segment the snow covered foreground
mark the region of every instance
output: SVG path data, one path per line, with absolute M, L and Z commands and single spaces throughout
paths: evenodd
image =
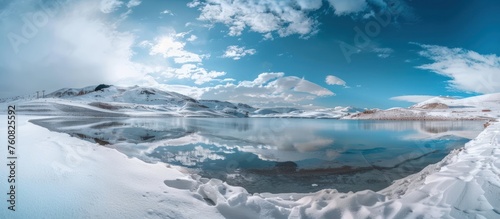
M 324 190 L 311 194 L 248 194 L 243 188 L 230 186 L 216 179 L 203 179 L 183 173 L 182 169 L 161 163 L 153 164 L 145 163 L 135 158 L 129 158 L 115 150 L 73 138 L 65 134 L 52 132 L 28 122 L 28 118 L 23 116 L 18 119 L 18 145 L 19 163 L 17 212 L 9 212 L 5 206 L 0 209 L 1 218 L 369 218 L 500 218 L 500 152 L 499 143 L 500 123 L 492 124 L 474 140 L 468 143 L 462 150 L 453 152 L 439 163 L 426 168 L 421 172 L 400 180 L 390 187 L 378 192 L 370 191 L 362 191 L 355 193 L 339 193 L 334 190 Z M 6 132 L 5 127 L 1 127 L 0 132 Z M 1 123 L 7 122 L 2 115 Z M 0 162 L 6 163 L 4 156 Z

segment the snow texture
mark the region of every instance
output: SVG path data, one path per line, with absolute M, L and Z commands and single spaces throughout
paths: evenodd
M 117 117 L 228 117 L 232 118 L 251 117 L 262 117 L 273 118 L 277 117 L 290 118 L 324 118 L 337 119 L 363 110 L 350 107 L 339 107 L 328 109 L 319 109 L 307 110 L 288 107 L 262 108 L 253 107 L 246 104 L 215 100 L 198 100 L 175 92 L 137 86 L 129 87 L 123 87 L 108 85 L 100 85 L 81 88 L 63 88 L 47 95 L 43 98 L 22 97 L 0 100 L 0 107 L 9 104 L 15 104 L 19 106 L 19 113 L 26 115 L 69 116 Z
M 456 99 L 441 97 L 435 97 L 414 105 L 409 108 L 393 108 L 385 110 L 369 110 L 350 116 L 342 117 L 345 119 L 363 119 L 386 120 L 496 120 L 500 115 L 500 93 L 495 93 L 460 99 Z

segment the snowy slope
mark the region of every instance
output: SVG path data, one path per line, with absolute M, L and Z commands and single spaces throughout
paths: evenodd
M 18 118 L 17 123 L 19 131 L 18 135 L 17 152 L 20 155 L 17 160 L 18 166 L 16 185 L 16 212 L 9 211 L 6 204 L 0 210 L 0 218 L 10 219 L 23 218 L 104 218 L 108 219 L 131 218 L 149 218 L 153 219 L 170 218 L 198 218 L 201 211 L 206 218 L 224 218 L 219 212 L 202 199 L 197 199 L 189 195 L 185 191 L 169 188 L 164 182 L 164 180 L 187 177 L 183 173 L 163 163 L 149 164 L 136 159 L 132 159 L 111 149 L 94 144 L 78 140 L 65 134 L 54 133 L 26 121 L 33 117 L 23 116 Z M 0 162 L 7 163 L 6 156 L 0 156 Z M 6 116 L 1 116 L 0 122 L 6 124 Z M 6 126 L 0 126 L 0 131 L 6 133 Z
M 129 103 L 153 105 L 157 105 L 159 104 L 171 106 L 180 107 L 188 103 L 195 103 L 196 100 L 187 96 L 174 92 L 169 92 L 151 88 L 146 88 L 137 86 L 131 87 L 124 87 L 112 86 L 98 90 L 95 90 L 98 86 L 92 86 L 79 89 L 62 89 L 47 95 L 47 97 L 59 98 L 92 102 L 112 102 Z
M 500 116 L 500 93 L 495 93 L 460 99 L 456 99 L 441 97 L 435 97 L 412 106 L 408 108 L 395 108 L 384 110 L 373 110 L 365 111 L 351 116 L 343 117 L 346 119 L 364 119 L 397 120 L 462 120 L 466 119 L 477 120 L 486 120 L 495 119 Z
M 313 109 L 306 110 L 294 108 L 262 108 L 255 111 L 250 117 L 272 118 L 276 117 L 281 118 L 322 118 L 337 119 L 353 114 L 363 111 L 363 109 L 356 108 L 350 107 L 337 107 L 333 108 Z
M 225 101 L 213 100 L 199 100 L 199 103 L 205 106 L 214 111 L 221 111 L 227 114 L 233 115 L 237 117 L 248 117 L 250 113 L 254 112 L 257 109 L 245 104 L 236 104 Z
M 15 104 L 19 106 L 21 113 L 33 115 L 93 116 L 141 116 L 156 117 L 160 116 L 175 117 L 252 117 L 275 118 L 279 117 L 288 118 L 320 118 L 343 119 L 405 120 L 485 120 L 498 118 L 500 114 L 500 93 L 484 95 L 460 99 L 455 99 L 443 97 L 435 97 L 407 108 L 393 108 L 385 110 L 375 109 L 371 110 L 348 107 L 341 107 L 317 109 L 302 109 L 290 107 L 256 108 L 246 104 L 215 100 L 199 100 L 174 92 L 137 86 L 131 87 L 123 87 L 107 85 L 100 85 L 81 88 L 64 88 L 49 94 L 44 98 L 37 99 L 33 97 L 17 97 L 0 101 L 0 107 L 9 104 Z
M 492 108 L 494 109 L 499 108 L 500 104 L 500 93 L 496 93 L 492 94 L 488 94 L 460 99 L 446 98 L 440 97 L 436 97 L 420 103 L 414 105 L 412 108 L 419 108 L 426 105 L 434 103 L 440 103 L 446 105 L 451 108 L 473 108 L 488 109 Z
M 174 92 L 150 88 L 136 86 L 130 87 L 124 87 L 108 85 L 97 85 L 80 88 L 64 88 L 48 94 L 43 98 L 37 99 L 33 97 L 19 97 L 10 99 L 0 103 L 0 107 L 9 104 L 13 104 L 19 107 L 19 113 L 28 115 L 67 116 L 128 117 L 130 116 L 139 117 L 259 117 L 317 118 L 338 118 L 348 115 L 357 109 L 348 107 L 344 108 L 305 110 L 287 107 L 275 108 L 257 108 L 241 103 L 233 103 L 225 101 L 213 100 L 199 100 Z M 7 107 L 2 107 L 3 111 Z
M 71 88 L 67 88 L 61 89 L 47 95 L 46 98 L 34 99 L 20 99 L 8 102 L 2 103 L 3 105 L 10 104 L 15 104 L 18 108 L 18 112 L 22 114 L 35 115 L 81 116 L 93 116 L 110 117 L 115 116 L 126 117 L 130 116 L 165 117 L 243 117 L 245 114 L 236 114 L 228 111 L 212 109 L 209 107 L 190 97 L 174 92 L 163 91 L 158 89 L 141 87 L 137 86 L 131 87 L 124 87 L 105 85 L 91 86 L 79 89 Z

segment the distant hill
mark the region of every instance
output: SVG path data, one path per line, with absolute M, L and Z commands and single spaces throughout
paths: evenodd
M 365 111 L 351 116 L 345 117 L 351 119 L 364 119 L 387 120 L 461 120 L 465 119 L 478 120 L 483 120 L 496 119 L 500 117 L 500 93 L 494 93 L 459 99 L 442 97 L 435 97 L 416 104 L 408 108 L 395 108 L 384 110 Z
M 259 108 L 241 103 L 233 103 L 225 101 L 215 100 L 198 100 L 176 92 L 160 90 L 160 89 L 136 86 L 130 87 L 125 87 L 101 84 L 82 88 L 64 88 L 45 95 L 46 98 L 34 99 L 36 98 L 26 99 L 21 98 L 13 101 L 19 108 L 19 112 L 32 115 L 71 116 L 115 116 L 119 117 L 136 116 L 161 117 L 276 117 L 299 118 L 340 118 L 358 111 L 358 109 L 350 107 L 340 107 L 328 109 L 321 109 L 307 110 L 289 107 L 263 108 Z

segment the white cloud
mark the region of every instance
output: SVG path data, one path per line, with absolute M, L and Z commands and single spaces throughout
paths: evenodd
M 201 4 L 200 1 L 196 0 L 192 0 L 194 1 L 188 3 L 187 6 L 191 8 L 193 8 L 199 6 Z
M 372 10 L 366 13 L 362 16 L 363 19 L 367 19 L 374 18 L 375 16 L 375 12 Z
M 237 81 L 233 78 L 226 78 L 222 80 L 220 81 L 222 82 L 230 82 Z
M 337 77 L 332 75 L 328 75 L 326 78 L 326 83 L 329 85 L 337 85 L 346 86 L 346 82 L 343 80 Z
M 335 96 L 333 92 L 325 88 L 307 80 L 293 76 L 287 76 L 282 72 L 271 72 L 259 74 L 253 81 L 242 81 L 236 82 L 233 78 L 218 79 L 208 74 L 205 82 L 211 81 L 224 82 L 226 83 L 213 86 L 201 87 L 182 85 L 168 84 L 150 83 L 149 86 L 155 87 L 166 90 L 173 91 L 198 99 L 210 99 L 223 100 L 238 103 L 246 103 L 258 107 L 284 106 L 299 107 L 311 106 L 314 100 L 322 97 Z M 192 78 L 191 70 L 200 68 L 192 64 L 187 64 L 180 69 L 171 68 L 162 75 L 166 77 L 178 78 L 182 76 L 184 78 Z M 222 77 L 225 73 L 220 74 Z
M 253 55 L 257 52 L 256 51 L 255 49 L 247 49 L 244 47 L 239 47 L 235 45 L 230 45 L 232 46 L 228 46 L 223 57 L 226 58 L 231 58 L 234 60 L 238 60 L 245 56 L 249 55 Z
M 224 85 L 216 85 L 218 86 L 204 88 L 200 98 L 205 99 L 218 99 L 236 102 L 242 102 L 252 104 L 260 104 L 267 105 L 271 104 L 286 105 L 297 103 L 303 103 L 306 101 L 311 101 L 319 97 L 336 95 L 329 90 L 307 80 L 292 76 L 284 76 L 285 74 L 281 72 L 273 72 L 271 73 L 262 73 L 254 81 L 242 81 L 238 83 L 228 83 Z
M 263 35 L 264 40 L 274 40 L 274 38 L 272 34 L 273 33 L 267 33 Z
M 348 14 L 361 12 L 365 10 L 368 6 L 366 0 L 328 0 L 328 1 L 334 9 L 336 15 L 346 15 Z
M 204 56 L 191 52 L 184 50 L 185 43 L 179 40 L 184 37 L 186 33 L 181 33 L 177 34 L 174 32 L 168 34 L 158 37 L 153 42 L 145 41 L 140 45 L 151 46 L 149 55 L 160 55 L 166 58 L 173 58 L 175 63 L 198 63 L 202 62 L 202 57 Z
M 127 3 L 127 7 L 130 8 L 132 8 L 137 6 L 141 4 L 142 2 L 139 0 L 131 0 Z
M 297 5 L 302 9 L 305 10 L 316 10 L 320 8 L 321 8 L 323 0 L 296 0 Z
M 199 9 L 200 13 L 198 20 L 210 22 L 212 24 L 218 23 L 226 25 L 229 30 L 228 35 L 233 36 L 240 36 L 244 30 L 247 30 L 263 34 L 264 39 L 272 39 L 270 33 L 276 34 L 281 37 L 285 37 L 291 35 L 299 35 L 305 39 L 318 32 L 319 22 L 316 17 L 309 14 L 314 11 L 320 10 L 323 4 L 323 0 L 288 0 L 284 1 L 268 0 L 209 0 L 203 1 L 195 0 L 187 4 L 190 7 Z M 328 4 L 330 5 L 336 16 L 351 15 L 355 15 L 361 18 L 369 19 L 376 13 L 384 10 L 388 10 L 396 12 L 393 16 L 393 22 L 397 23 L 400 15 L 408 20 L 412 18 L 411 8 L 403 1 L 391 1 L 390 6 L 383 0 L 327 0 Z
M 197 87 L 182 85 L 158 84 L 151 84 L 152 87 L 178 92 L 198 99 L 213 99 L 229 101 L 237 103 L 246 103 L 255 106 L 285 106 L 304 107 L 312 101 L 318 98 L 329 96 L 334 96 L 335 94 L 327 89 L 304 79 L 292 76 L 286 76 L 281 72 L 261 73 L 257 78 L 252 81 L 246 81 L 234 82 L 234 79 L 228 78 L 222 80 L 218 79 L 212 79 L 228 83 L 205 87 Z
M 123 5 L 123 2 L 119 0 L 101 0 L 100 4 L 100 8 L 101 12 L 105 13 L 109 13 L 113 12 Z
M 434 63 L 417 66 L 417 68 L 431 71 L 450 78 L 449 83 L 450 88 L 468 92 L 483 93 L 489 93 L 500 92 L 500 57 L 494 54 L 485 55 L 472 51 L 460 48 L 450 48 L 433 45 L 419 45 L 424 49 L 418 53 L 422 56 L 431 59 Z
M 305 36 L 316 33 L 318 22 L 307 15 L 310 11 L 318 9 L 321 5 L 321 0 L 305 1 L 306 0 L 294 1 L 282 1 L 278 2 L 273 0 L 249 1 L 209 0 L 202 3 L 198 1 L 194 1 L 188 4 L 189 7 L 199 7 L 201 12 L 199 20 L 225 24 L 229 29 L 229 36 L 239 36 L 247 28 L 251 31 L 265 34 L 275 32 L 282 37 L 294 34 Z
M 199 38 L 195 35 L 190 35 L 190 37 L 186 39 L 187 41 L 192 42 L 198 39 Z
M 271 73 L 263 73 L 259 74 L 257 78 L 253 81 L 252 82 L 248 81 L 247 84 L 253 86 L 253 85 L 260 86 L 261 86 L 273 79 L 278 78 L 280 78 L 284 76 L 284 73 L 282 72 L 273 73 L 275 72 Z
M 152 41 L 143 41 L 138 44 L 144 48 L 148 48 L 150 56 L 159 56 L 167 59 L 171 59 L 175 62 L 169 67 L 160 66 L 154 69 L 149 72 L 155 75 L 160 75 L 158 81 L 167 82 L 172 79 L 184 79 L 193 80 L 194 83 L 198 85 L 213 81 L 221 82 L 223 80 L 218 78 L 223 76 L 227 73 L 222 71 L 208 70 L 203 67 L 203 60 L 209 58 L 210 54 L 199 54 L 185 50 L 186 43 L 182 40 L 193 41 L 198 38 L 194 35 L 188 36 L 190 32 L 182 32 L 178 33 L 173 30 L 168 30 L 168 33 L 162 35 L 157 37 Z
M 114 83 L 119 80 L 132 77 L 139 78 L 144 76 L 143 72 L 144 66 L 130 60 L 133 55 L 133 49 L 135 36 L 131 33 L 118 31 L 114 25 L 110 25 L 106 15 L 95 16 L 101 13 L 99 3 L 87 1 L 79 2 L 69 1 L 55 8 L 53 15 L 48 15 L 48 20 L 44 25 L 36 26 L 36 33 L 28 38 L 26 43 L 16 44 L 10 44 L 8 40 L 0 41 L 0 67 L 2 71 L 2 80 L 0 80 L 0 87 L 3 91 L 17 95 L 42 89 L 50 90 L 65 87 L 80 87 L 102 83 Z M 0 12 L 3 16 L 3 20 L 10 25 L 0 26 L 0 35 L 6 36 L 9 32 L 20 37 L 24 37 L 21 29 L 23 25 L 18 13 L 38 12 L 43 13 L 38 6 L 39 1 L 20 1 L 9 5 Z
M 162 14 L 167 14 L 173 16 L 174 14 L 169 10 L 165 10 L 160 13 Z
M 126 5 L 128 9 L 128 10 L 120 14 L 119 19 L 118 18 L 115 22 L 115 26 L 119 24 L 128 18 L 129 15 L 133 12 L 132 8 L 137 6 L 141 4 L 141 1 L 139 0 L 130 0 Z M 117 10 L 123 3 L 124 2 L 119 2 L 119 5 L 116 5 L 116 7 L 112 8 L 110 12 Z M 118 1 L 116 0 L 111 0 L 114 1 Z
M 213 80 L 213 79 L 217 78 L 226 74 L 225 72 L 213 71 L 208 71 L 203 68 L 193 64 L 185 64 L 178 68 L 167 68 L 161 75 L 168 79 L 174 78 L 177 79 L 189 79 L 193 80 L 196 84 L 200 85 Z
M 191 32 L 187 31 L 189 32 L 185 32 L 175 33 L 175 31 L 171 31 L 174 32 L 170 34 L 172 35 L 179 39 L 182 38 L 183 38 Z
M 433 98 L 437 96 L 421 95 L 405 95 L 403 96 L 398 96 L 390 98 L 392 100 L 408 102 L 413 103 L 419 103 Z

